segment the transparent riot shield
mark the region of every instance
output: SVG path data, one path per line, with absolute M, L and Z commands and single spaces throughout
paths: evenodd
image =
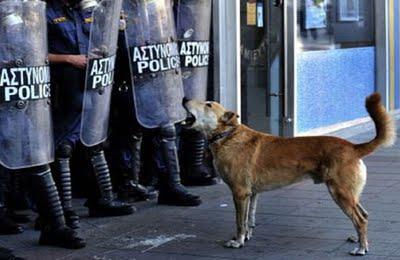
M 50 72 L 47 59 L 48 54 L 45 3 L 41 1 L 29 1 L 8 0 L 0 2 L 0 164 L 9 169 L 19 169 L 46 164 L 52 161 L 54 157 L 53 133 L 51 117 L 50 90 Z
M 186 112 L 181 104 L 184 96 L 180 66 L 180 59 L 178 50 L 172 5 L 171 0 L 124 0 L 124 11 L 126 18 L 126 32 L 127 46 L 129 46 L 129 52 L 133 89 L 135 100 L 135 110 L 138 122 L 144 127 L 149 128 L 156 128 L 167 124 L 176 123 L 183 120 L 186 116 Z
M 181 58 L 182 75 L 184 87 L 185 96 L 190 99 L 206 100 L 207 94 L 208 72 L 210 49 L 210 36 L 211 28 L 212 6 L 212 0 L 175 0 L 175 15 L 178 39 L 179 43 L 179 50 Z
M 88 64 L 86 74 L 86 83 L 83 104 L 81 131 L 81 140 L 84 145 L 91 147 L 100 144 L 106 140 L 108 132 L 109 117 L 112 88 L 114 81 L 114 73 L 118 39 L 122 0 L 102 0 L 99 4 L 92 12 L 93 22 L 91 26 L 88 59 Z

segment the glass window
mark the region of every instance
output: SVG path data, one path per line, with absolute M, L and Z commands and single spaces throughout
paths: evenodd
M 347 48 L 370 46 L 374 46 L 374 33 L 375 29 L 374 18 L 374 0 L 297 0 L 298 4 L 298 45 L 300 50 L 306 51 Z

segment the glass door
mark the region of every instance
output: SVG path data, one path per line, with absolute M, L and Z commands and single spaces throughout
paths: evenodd
M 283 31 L 283 15 L 282 0 L 240 0 L 240 8 L 241 20 L 240 25 L 241 47 L 241 90 L 242 96 L 241 100 L 242 118 L 243 122 L 256 130 L 275 135 L 283 135 L 284 70 Z

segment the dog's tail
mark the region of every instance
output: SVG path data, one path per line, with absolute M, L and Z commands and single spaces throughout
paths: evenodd
M 366 98 L 366 108 L 368 112 L 375 124 L 376 132 L 376 137 L 371 141 L 366 143 L 355 145 L 355 148 L 361 158 L 370 154 L 378 148 L 378 147 L 383 146 L 387 147 L 393 145 L 396 140 L 396 127 L 393 118 L 389 115 L 384 107 L 381 103 L 381 96 L 379 93 L 375 93 Z

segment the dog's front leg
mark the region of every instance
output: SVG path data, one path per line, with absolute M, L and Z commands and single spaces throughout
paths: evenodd
M 246 233 L 246 241 L 250 240 L 252 236 L 256 223 L 256 213 L 257 205 L 259 194 L 252 194 L 250 198 L 249 216 L 248 225 L 248 229 Z
M 236 212 L 236 216 L 237 232 L 236 238 L 229 241 L 225 244 L 225 247 L 232 248 L 240 248 L 244 246 L 246 232 L 248 229 L 248 218 L 249 206 L 250 200 L 249 195 L 239 196 L 234 194 L 234 200 Z

